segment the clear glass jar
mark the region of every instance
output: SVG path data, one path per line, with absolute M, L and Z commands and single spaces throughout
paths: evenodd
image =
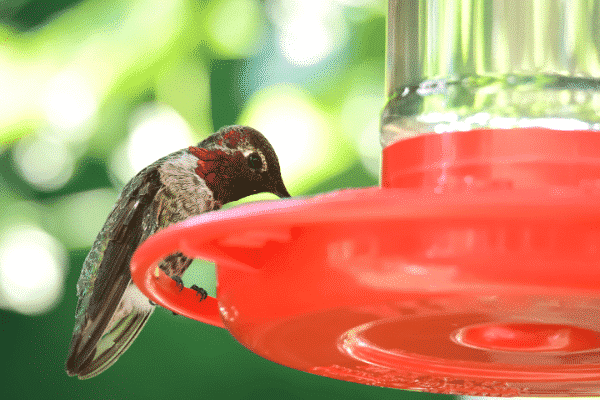
M 529 0 L 389 0 L 388 56 L 386 91 L 389 100 L 381 118 L 381 143 L 385 147 L 399 140 L 427 133 L 444 133 L 486 128 L 502 129 L 532 127 L 565 130 L 600 130 L 600 0 L 551 1 Z

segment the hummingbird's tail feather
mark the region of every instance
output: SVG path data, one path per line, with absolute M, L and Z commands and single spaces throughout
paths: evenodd
M 84 315 L 82 327 L 74 332 L 66 365 L 66 371 L 69 376 L 77 376 L 81 379 L 91 378 L 103 371 L 113 364 L 130 345 L 142 329 L 155 307 L 150 304 L 147 298 L 142 295 L 130 279 L 123 289 L 118 288 L 122 285 L 116 285 L 111 292 L 111 296 L 97 309 L 97 313 Z
M 71 361 L 72 356 L 67 362 L 67 373 L 72 376 L 76 375 L 81 379 L 86 379 L 91 378 L 101 373 L 113 364 L 129 347 L 140 332 L 151 314 L 154 308 L 147 310 L 141 310 L 138 312 L 133 312 L 119 320 L 112 329 L 104 334 L 96 346 L 94 350 L 85 360 L 74 365 Z

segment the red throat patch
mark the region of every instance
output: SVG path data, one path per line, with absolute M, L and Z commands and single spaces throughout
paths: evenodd
M 236 152 L 233 156 L 221 150 L 209 150 L 192 146 L 188 148 L 189 152 L 198 158 L 197 166 L 195 170 L 198 176 L 204 179 L 208 186 L 213 189 L 218 185 L 220 180 L 230 180 L 235 171 L 236 163 L 240 162 L 239 157 L 243 158 L 242 152 Z

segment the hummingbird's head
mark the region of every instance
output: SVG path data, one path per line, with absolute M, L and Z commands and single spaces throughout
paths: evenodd
M 277 155 L 268 140 L 258 131 L 249 127 L 236 125 L 224 127 L 194 147 L 190 147 L 189 151 L 199 159 L 195 171 L 206 183 L 213 193 L 216 200 L 224 204 L 256 193 L 269 192 L 281 197 L 290 197 L 282 179 Z

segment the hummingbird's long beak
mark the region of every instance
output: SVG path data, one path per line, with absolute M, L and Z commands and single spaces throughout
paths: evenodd
M 288 198 L 292 196 L 290 195 L 282 181 L 280 181 L 272 192 L 274 194 L 281 198 Z

